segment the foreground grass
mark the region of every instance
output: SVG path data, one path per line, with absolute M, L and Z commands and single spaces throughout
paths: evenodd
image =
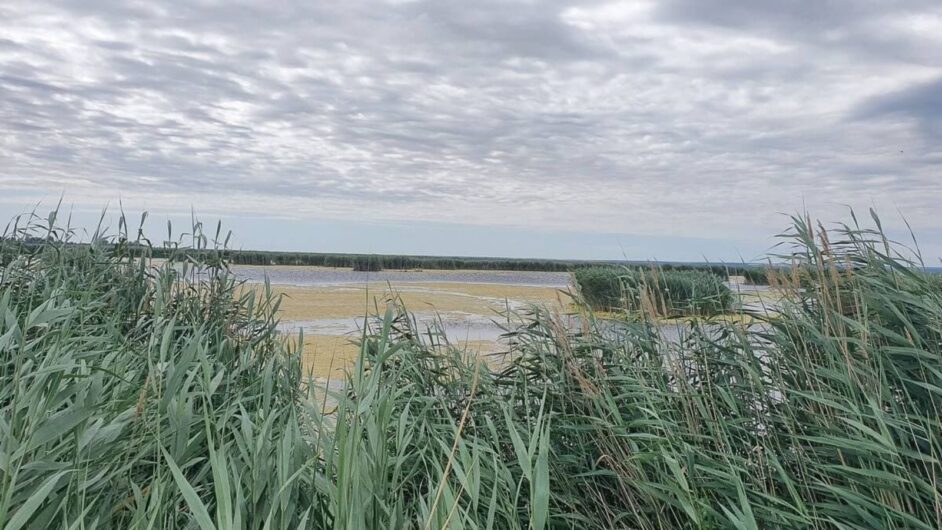
M 14 232 L 46 241 L 40 246 L 4 248 L 0 287 L 0 524 L 5 528 L 855 528 L 939 528 L 942 515 L 939 402 L 942 391 L 942 292 L 876 232 L 846 226 L 828 235 L 799 218 L 788 236 L 794 269 L 773 279 L 785 294 L 774 320 L 754 314 L 755 324 L 694 319 L 679 338 L 666 336 L 652 319 L 596 322 L 588 311 L 576 327 L 536 306 L 510 334 L 511 356 L 499 371 L 448 344 L 437 333 L 417 329 L 409 316 L 390 304 L 378 325 L 363 335 L 360 355 L 343 392 L 316 403 L 300 368 L 300 354 L 274 331 L 279 300 L 268 291 L 242 294 L 210 240 L 194 226 L 193 252 L 179 248 L 157 268 L 133 254 L 141 248 L 97 236 L 89 247 L 62 245 L 68 230 L 35 223 Z

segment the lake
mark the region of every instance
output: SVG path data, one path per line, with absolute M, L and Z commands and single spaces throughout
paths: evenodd
M 454 343 L 485 353 L 506 349 L 502 336 L 520 322 L 512 317 L 509 322 L 505 311 L 525 311 L 529 304 L 539 304 L 564 314 L 570 310 L 566 293 L 571 283 L 570 273 L 527 271 L 444 270 L 386 270 L 377 272 L 353 271 L 349 269 L 294 266 L 254 266 L 236 265 L 231 267 L 236 276 L 250 282 L 262 282 L 267 277 L 277 293 L 286 295 L 282 305 L 280 330 L 293 335 L 304 331 L 305 363 L 319 376 L 336 376 L 336 370 L 348 366 L 357 353 L 352 341 L 361 335 L 365 315 L 384 312 L 384 302 L 393 292 L 411 313 L 420 329 L 430 327 L 438 329 Z M 768 293 L 766 287 L 728 283 L 733 290 L 744 295 L 743 306 L 757 310 L 768 302 L 760 302 Z M 684 325 L 675 323 L 663 325 L 662 333 L 676 340 Z M 581 325 L 579 317 L 565 316 L 566 326 L 577 330 Z M 611 323 L 613 333 L 620 327 Z
M 262 266 L 232 265 L 232 271 L 240 278 L 253 282 L 262 282 L 267 275 L 272 284 L 307 286 L 358 284 L 365 284 L 369 282 L 395 283 L 408 282 L 421 282 L 440 283 L 444 282 L 467 283 L 486 283 L 531 286 L 566 287 L 570 282 L 570 274 L 566 272 L 516 271 L 457 270 L 387 270 L 375 272 L 359 271 L 343 268 L 304 267 L 300 266 Z

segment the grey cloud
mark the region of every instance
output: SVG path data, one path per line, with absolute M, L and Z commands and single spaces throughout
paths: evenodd
M 658 4 L 659 16 L 669 20 L 705 24 L 713 24 L 726 27 L 753 30 L 759 29 L 778 35 L 789 35 L 794 38 L 811 35 L 819 35 L 824 32 L 842 28 L 850 28 L 864 21 L 882 19 L 895 16 L 937 10 L 940 6 L 933 0 L 899 0 L 892 2 L 880 0 L 793 0 L 778 2 L 759 2 L 748 0 L 667 0 Z
M 918 123 L 927 136 L 936 141 L 942 139 L 942 76 L 937 79 L 888 94 L 877 96 L 862 103 L 856 110 L 854 114 L 855 118 L 864 120 L 874 118 L 901 117 Z
M 0 38 L 0 48 L 11 50 L 18 50 L 23 49 L 23 46 L 16 42 L 10 39 Z
M 780 2 L 757 2 L 749 0 L 668 0 L 659 4 L 660 14 L 667 18 L 745 28 L 763 27 L 776 32 L 795 32 L 819 31 L 844 24 L 848 21 L 903 9 L 931 6 L 933 2 L 926 0 L 912 0 L 889 3 L 879 0 L 792 0 Z
M 902 16 L 939 14 L 938 3 L 912 0 L 895 10 L 883 2 L 765 2 L 686 0 L 651 3 L 652 9 L 621 15 L 619 10 L 644 3 L 459 1 L 371 2 L 119 2 L 93 1 L 12 2 L 0 8 L 0 115 L 0 181 L 47 192 L 140 194 L 175 205 L 220 192 L 237 198 L 236 212 L 276 203 L 296 216 L 334 207 L 338 216 L 384 216 L 407 220 L 438 214 L 458 223 L 515 217 L 523 224 L 574 223 L 653 232 L 671 230 L 691 235 L 768 222 L 768 212 L 787 210 L 808 194 L 830 189 L 835 202 L 867 202 L 881 193 L 922 212 L 940 189 L 935 139 L 939 83 L 902 90 L 886 79 L 916 79 L 941 66 L 937 49 L 906 31 Z M 887 117 L 900 115 L 916 120 L 917 127 L 902 121 L 886 127 Z M 900 156 L 895 145 L 921 145 Z M 915 220 L 933 226 L 938 222 L 926 216 Z
M 936 66 L 942 63 L 942 50 L 935 46 L 928 45 L 904 30 L 887 32 L 886 23 L 902 16 L 928 14 L 938 16 L 942 13 L 942 6 L 936 0 L 898 0 L 889 2 L 881 0 L 800 0 L 778 1 L 724 0 L 668 0 L 659 4 L 659 16 L 662 20 L 700 25 L 713 25 L 754 34 L 773 36 L 786 42 L 800 43 L 817 52 L 847 51 L 857 55 L 867 54 L 867 60 L 904 61 Z
M 558 15 L 560 9 L 574 3 L 553 1 L 540 3 L 512 2 L 493 0 L 476 3 L 474 10 L 466 10 L 467 3 L 460 0 L 450 0 L 438 2 L 418 2 L 405 5 L 402 11 L 408 19 L 428 21 L 429 30 L 446 41 L 462 43 L 462 48 L 472 42 L 479 53 L 490 56 L 511 57 L 515 56 L 548 59 L 584 60 L 607 53 L 603 50 L 592 45 L 576 31 L 562 23 Z

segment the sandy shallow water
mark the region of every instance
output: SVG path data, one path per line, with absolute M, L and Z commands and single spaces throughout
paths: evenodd
M 352 366 L 357 353 L 356 341 L 360 336 L 368 315 L 383 315 L 390 300 L 395 300 L 414 316 L 420 328 L 431 326 L 440 328 L 454 345 L 483 354 L 504 351 L 501 336 L 507 327 L 514 327 L 501 315 L 536 304 L 564 314 L 570 307 L 570 276 L 564 273 L 485 271 L 383 271 L 379 273 L 354 272 L 348 269 L 329 269 L 318 267 L 259 267 L 235 266 L 236 274 L 251 283 L 263 281 L 267 276 L 275 293 L 284 295 L 280 313 L 282 331 L 296 337 L 303 331 L 303 355 L 305 366 L 316 377 L 329 380 L 341 378 L 344 370 Z M 729 285 L 738 293 L 744 308 L 758 309 L 766 304 L 770 293 L 766 288 L 747 286 L 733 282 Z
M 295 336 L 303 330 L 305 367 L 318 377 L 333 379 L 341 376 L 344 369 L 351 367 L 357 352 L 356 342 L 363 328 L 365 315 L 383 315 L 388 300 L 397 299 L 416 319 L 420 327 L 439 325 L 452 344 L 481 353 L 490 353 L 501 350 L 502 312 L 524 309 L 531 303 L 562 310 L 569 304 L 568 287 L 498 283 L 452 282 L 369 282 L 362 284 L 316 285 L 272 285 L 273 292 L 284 295 L 280 313 L 282 330 Z

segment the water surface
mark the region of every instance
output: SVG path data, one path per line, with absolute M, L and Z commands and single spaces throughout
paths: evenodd
M 570 282 L 570 274 L 565 272 L 460 270 L 456 271 L 444 270 L 387 270 L 375 272 L 357 271 L 340 268 L 335 269 L 315 267 L 232 265 L 232 269 L 236 276 L 251 282 L 262 282 L 267 275 L 272 284 L 311 286 L 354 284 L 363 284 L 369 282 L 421 282 L 442 283 L 446 282 L 467 283 L 486 283 L 531 286 L 566 287 Z

